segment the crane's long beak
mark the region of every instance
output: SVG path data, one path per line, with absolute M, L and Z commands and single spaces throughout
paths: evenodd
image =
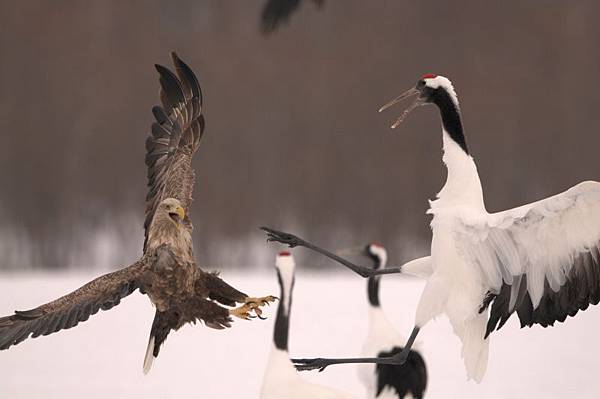
M 405 99 L 414 95 L 419 95 L 422 93 L 416 88 L 411 88 L 399 96 L 384 105 L 380 108 L 378 112 L 381 112 L 401 101 Z M 413 109 L 424 104 L 420 97 L 417 98 L 401 115 L 391 127 L 394 130 L 406 117 Z
M 381 112 L 401 101 L 411 96 L 415 95 L 420 94 L 419 90 L 415 88 L 411 88 L 399 96 L 395 98 L 381 107 L 377 112 Z

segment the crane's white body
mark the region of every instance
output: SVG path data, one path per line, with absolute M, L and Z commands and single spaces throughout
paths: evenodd
M 368 314 L 369 326 L 368 333 L 362 349 L 362 357 L 377 357 L 381 351 L 389 351 L 396 346 L 402 347 L 406 344 L 406 340 L 397 332 L 387 318 L 381 307 L 369 306 Z M 358 366 L 358 372 L 359 378 L 367 390 L 367 398 L 371 399 L 375 398 L 380 399 L 398 399 L 398 394 L 389 388 L 381 392 L 379 396 L 376 396 L 377 384 L 376 364 L 365 363 Z
M 351 399 L 352 397 L 346 394 L 324 386 L 310 383 L 302 379 L 300 374 L 295 369 L 289 358 L 288 352 L 273 347 L 270 352 L 268 364 L 264 378 L 260 396 L 261 399 Z
M 481 186 L 474 161 L 443 131 L 444 155 L 443 159 L 448 168 L 448 178 L 437 199 L 431 202 L 429 213 L 433 214 L 432 226 L 433 234 L 431 249 L 431 263 L 432 271 L 418 305 L 416 316 L 416 324 L 422 326 L 438 314 L 445 313 L 448 317 L 456 334 L 460 337 L 463 343 L 463 355 L 469 376 L 479 381 L 482 377 L 487 364 L 488 350 L 488 340 L 483 340 L 487 319 L 486 314 L 479 314 L 478 310 L 487 290 L 478 274 L 472 273 L 472 269 L 459 250 L 456 231 L 462 225 L 465 218 L 475 221 L 485 219 L 487 214 L 484 206 Z
M 447 181 L 435 200 L 430 202 L 429 213 L 433 215 L 431 226 L 433 233 L 428 281 L 420 299 L 416 314 L 416 325 L 421 327 L 438 314 L 445 313 L 463 344 L 462 354 L 469 377 L 481 382 L 487 366 L 489 338 L 484 340 L 488 318 L 487 311 L 479 313 L 487 292 L 498 293 L 503 283 L 512 286 L 509 309 L 513 309 L 522 278 L 526 276 L 526 287 L 535 310 L 549 288 L 557 293 L 564 284 L 578 254 L 591 251 L 596 263 L 600 238 L 600 183 L 584 182 L 558 195 L 517 208 L 489 215 L 485 208 L 482 189 L 476 166 L 470 155 L 443 129 L 443 160 L 448 170 Z M 458 101 L 450 80 L 439 76 L 426 82 L 431 87 L 443 86 L 451 96 L 458 110 Z
M 426 384 L 426 373 L 424 363 L 422 369 L 416 360 L 404 365 L 401 372 L 396 366 L 380 366 L 370 363 L 361 363 L 357 369 L 359 378 L 365 387 L 367 392 L 366 397 L 370 399 L 413 399 L 413 394 L 420 395 L 425 387 L 419 384 Z M 367 284 L 368 310 L 368 333 L 362 349 L 362 358 L 373 358 L 388 355 L 399 348 L 403 348 L 406 344 L 406 340 L 394 327 L 389 321 L 381 306 L 380 299 L 380 276 L 370 277 Z M 378 243 L 372 243 L 365 247 L 364 253 L 370 257 L 375 263 L 375 270 L 385 269 L 387 262 L 387 250 Z M 428 257 L 415 260 L 408 265 L 409 273 L 414 274 L 428 274 L 430 262 Z M 419 360 L 423 361 L 419 354 L 415 354 Z M 390 374 L 390 368 L 395 371 Z

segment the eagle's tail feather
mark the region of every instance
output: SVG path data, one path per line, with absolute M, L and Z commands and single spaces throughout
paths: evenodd
M 176 328 L 176 326 L 169 323 L 168 314 L 162 313 L 157 310 L 155 315 L 150 334 L 150 336 L 144 360 L 143 367 L 144 374 L 148 373 L 152 367 L 154 360 L 158 356 L 161 346 L 172 328 Z
M 153 351 L 154 351 L 155 338 L 154 336 L 150 336 L 145 356 L 144 358 L 143 369 L 144 374 L 148 374 L 148 373 L 152 367 L 152 366 L 154 359 Z

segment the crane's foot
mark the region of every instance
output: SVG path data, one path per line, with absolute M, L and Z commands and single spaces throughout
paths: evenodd
M 392 365 L 401 365 L 406 362 L 410 349 L 407 351 L 405 347 L 402 352 L 391 357 L 363 358 L 324 358 L 302 359 L 291 359 L 298 371 L 317 370 L 322 371 L 330 365 L 341 364 L 351 364 L 368 363 Z
M 259 228 L 267 233 L 267 242 L 278 242 L 287 245 L 291 248 L 293 248 L 304 243 L 304 241 L 296 236 L 295 235 L 279 231 L 263 226 L 264 227 Z
M 321 373 L 327 367 L 333 363 L 323 358 L 315 358 L 311 359 L 293 359 L 294 367 L 299 371 L 304 371 L 317 370 Z

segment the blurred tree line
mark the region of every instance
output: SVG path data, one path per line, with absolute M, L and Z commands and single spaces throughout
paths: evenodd
M 45 1 L 3 2 L 0 17 L 0 253 L 0 268 L 121 266 L 141 251 L 146 172 L 143 162 L 145 136 L 152 120 L 150 108 L 158 102 L 158 83 L 153 63 L 169 64 L 168 51 L 175 50 L 196 70 L 204 90 L 207 133 L 195 163 L 197 178 L 193 211 L 196 250 L 200 263 L 229 266 L 270 265 L 275 248 L 266 244 L 258 226 L 266 225 L 291 231 L 334 249 L 376 240 L 388 245 L 395 263 L 427 253 L 429 236 L 427 203 L 444 184 L 439 119 L 433 108 L 420 108 L 395 132 L 388 128 L 402 107 L 378 115 L 379 106 L 413 84 L 422 73 L 442 74 L 453 80 L 461 102 L 468 143 L 478 165 L 490 211 L 496 211 L 556 193 L 586 179 L 600 179 L 597 151 L 600 146 L 600 46 L 599 2 L 489 2 L 327 1 L 322 7 L 300 6 L 289 22 L 270 35 L 262 34 L 260 16 L 264 1 Z

